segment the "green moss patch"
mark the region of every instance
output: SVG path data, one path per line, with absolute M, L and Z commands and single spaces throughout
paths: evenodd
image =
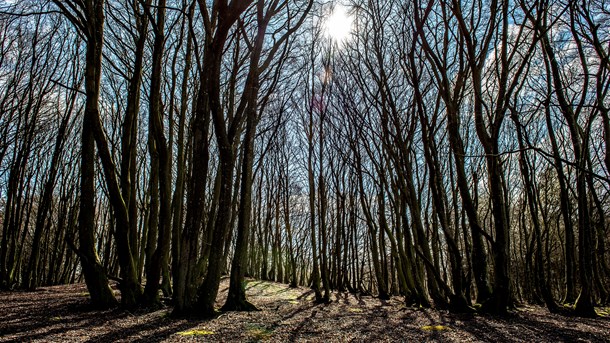
M 270 339 L 273 335 L 273 330 L 261 325 L 255 324 L 247 324 L 246 327 L 248 334 L 256 341 L 261 341 Z
M 598 316 L 605 317 L 606 317 L 610 316 L 610 308 L 606 307 L 604 308 L 597 308 L 595 309 Z
M 182 336 L 200 336 L 211 335 L 216 334 L 212 331 L 204 330 L 189 330 L 187 331 L 178 332 L 175 334 Z
M 441 325 L 431 325 L 429 326 L 423 326 L 420 328 L 424 331 L 442 331 L 449 330 L 449 328 L 445 326 Z

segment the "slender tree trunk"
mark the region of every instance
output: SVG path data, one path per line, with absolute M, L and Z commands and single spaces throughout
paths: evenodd
M 95 248 L 95 145 L 92 121 L 99 119 L 99 109 L 98 105 L 100 90 L 100 82 L 102 62 L 103 28 L 104 24 L 104 0 L 96 2 L 95 6 L 87 13 L 89 21 L 89 37 L 86 47 L 86 62 L 85 77 L 86 99 L 81 142 L 82 142 L 81 161 L 79 225 L 78 224 L 79 238 L 79 246 L 78 250 L 81 261 L 83 273 L 91 299 L 92 305 L 96 308 L 109 308 L 115 306 L 117 302 L 112 291 L 109 286 L 107 276 L 100 263 Z
M 550 71 L 554 88 L 553 90 L 557 96 L 560 108 L 569 128 L 576 166 L 576 193 L 578 204 L 578 225 L 579 271 L 581 290 L 575 305 L 575 312 L 580 316 L 597 317 L 594 307 L 592 277 L 593 261 L 592 229 L 590 219 L 586 179 L 586 144 L 583 144 L 583 133 L 573 109 L 564 93 L 559 64 L 556 59 L 554 50 L 551 45 L 546 31 L 538 27 L 546 62 Z
M 38 208 L 36 219 L 35 229 L 32 241 L 29 263 L 24 276 L 23 285 L 28 289 L 35 289 L 43 278 L 39 273 L 39 266 L 40 246 L 43 234 L 48 231 L 50 224 L 48 221 L 48 216 L 51 209 L 53 192 L 59 170 L 60 159 L 66 136 L 66 132 L 71 118 L 70 114 L 74 107 L 77 92 L 75 92 L 71 98 L 66 114 L 61 123 L 58 132 L 51 160 L 48 177 L 46 181 Z
M 169 253 L 171 234 L 171 185 L 172 179 L 170 161 L 170 152 L 163 128 L 162 106 L 161 101 L 162 71 L 162 64 L 165 40 L 165 0 L 159 0 L 157 4 L 157 16 L 155 24 L 155 37 L 153 51 L 153 60 L 150 91 L 149 126 L 152 134 L 153 142 L 151 152 L 151 163 L 155 162 L 154 154 L 158 154 L 157 166 L 151 164 L 151 168 L 157 167 L 159 178 L 151 187 L 158 187 L 159 195 L 159 205 L 158 234 L 156 248 L 152 256 L 151 266 L 147 273 L 147 283 L 144 292 L 144 302 L 148 304 L 157 304 L 159 300 L 159 293 L 161 273 L 163 269 L 169 262 Z
M 246 112 L 246 127 L 244 140 L 242 144 L 242 152 L 241 193 L 238 213 L 237 238 L 231 269 L 229 292 L 223 310 L 249 311 L 258 309 L 246 299 L 245 288 L 243 282 L 246 268 L 248 253 L 248 239 L 251 226 L 253 169 L 254 155 L 254 147 L 258 118 L 259 63 L 265 34 L 267 26 L 267 21 L 261 21 L 262 15 L 262 7 L 259 3 L 258 10 L 258 30 L 253 51 L 250 60 L 250 68 L 243 101 L 247 101 Z

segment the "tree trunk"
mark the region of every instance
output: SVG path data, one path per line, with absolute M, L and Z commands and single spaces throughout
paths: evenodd
M 104 309 L 115 306 L 117 302 L 112 291 L 109 286 L 106 274 L 100 264 L 95 247 L 95 145 L 92 121 L 99 119 L 99 111 L 98 107 L 102 61 L 103 30 L 104 22 L 104 0 L 96 2 L 95 7 L 88 12 L 90 38 L 87 41 L 85 75 L 86 99 L 81 142 L 82 142 L 81 161 L 79 225 L 79 246 L 78 251 L 81 259 L 82 269 L 90 296 L 92 304 L 95 308 Z

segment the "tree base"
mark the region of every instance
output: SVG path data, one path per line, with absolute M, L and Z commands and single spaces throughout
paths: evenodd
M 405 306 L 409 307 L 426 308 L 430 308 L 431 306 L 430 302 L 424 297 L 423 296 L 419 296 L 415 294 L 412 294 L 405 296 Z
M 580 298 L 576 303 L 572 312 L 573 315 L 578 317 L 589 318 L 594 318 L 598 317 L 598 315 L 594 308 L 593 304 L 589 303 L 585 301 L 580 301 Z
M 378 295 L 378 299 L 383 300 L 390 300 L 391 298 L 389 294 L 387 293 L 381 293 Z
M 143 308 L 150 310 L 156 310 L 160 309 L 164 307 L 164 305 L 159 298 L 155 299 L 144 299 L 141 304 Z
M 119 284 L 119 288 L 121 293 L 121 307 L 126 310 L 130 311 L 138 309 L 145 297 L 139 284 L 134 282 L 129 282 L 124 280 Z
M 595 306 L 588 291 L 583 289 L 580 293 L 578 297 L 575 302 L 571 315 L 579 317 L 588 318 L 595 318 L 599 316 L 595 310 Z
M 262 311 L 258 307 L 248 301 L 244 299 L 242 300 L 229 300 L 225 303 L 221 309 L 221 311 L 225 312 L 228 311 L 238 311 L 245 312 Z
M 493 294 L 487 299 L 481 303 L 481 307 L 479 308 L 479 312 L 496 316 L 509 316 L 509 309 L 514 309 L 514 305 L 511 302 L 510 298 L 508 299 L 502 298 L 497 295 Z
M 323 298 L 321 292 L 320 293 L 319 289 L 312 288 L 312 289 L 314 292 L 315 299 L 314 302 L 318 304 L 321 303 L 323 303 Z
M 331 301 L 333 300 L 329 300 L 331 299 L 324 297 L 320 297 L 322 298 L 316 299 L 314 300 L 314 304 L 323 304 L 327 305 L 333 302 Z
M 476 313 L 476 309 L 470 305 L 464 296 L 459 296 L 453 295 L 455 296 L 450 297 L 450 301 L 448 305 L 448 310 L 452 313 L 464 313 L 469 314 Z

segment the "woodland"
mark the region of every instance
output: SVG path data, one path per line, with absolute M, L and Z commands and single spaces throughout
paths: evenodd
M 610 301 L 610 33 L 610 2 L 603 0 L 55 0 L 0 0 L 0 297 L 9 302 L 13 295 L 84 283 L 87 306 L 100 312 L 116 309 L 138 313 L 167 307 L 170 318 L 214 318 L 235 311 L 274 311 L 248 298 L 247 285 L 255 280 L 285 284 L 287 289 L 310 289 L 307 303 L 323 308 L 344 294 L 454 315 L 508 316 L 527 305 L 555 318 L 581 317 L 604 321 Z

